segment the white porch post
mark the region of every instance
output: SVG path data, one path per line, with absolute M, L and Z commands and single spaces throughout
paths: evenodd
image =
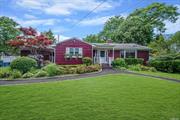
M 113 48 L 113 61 L 114 59 L 114 46 Z
M 126 50 L 124 50 L 124 58 L 126 58 Z
M 135 58 L 137 58 L 137 48 L 135 51 Z

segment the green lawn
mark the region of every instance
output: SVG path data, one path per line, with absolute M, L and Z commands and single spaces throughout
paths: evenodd
M 0 120 L 170 120 L 176 118 L 180 118 L 180 83 L 168 81 L 157 79 L 132 75 L 120 74 L 118 75 L 109 75 L 101 77 L 88 78 L 79 80 L 67 81 L 45 83 L 31 84 L 11 86 L 0 86 Z
M 143 71 L 134 71 L 136 72 L 150 75 L 159 76 L 163 77 L 172 78 L 179 80 L 180 80 L 180 74 L 176 73 L 169 73 L 161 72 L 157 72 Z

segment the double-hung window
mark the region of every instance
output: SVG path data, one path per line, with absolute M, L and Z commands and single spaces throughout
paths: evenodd
M 137 50 L 121 50 L 120 53 L 120 57 L 123 58 L 136 58 L 137 56 Z
M 78 56 L 76 55 L 81 56 L 82 56 L 82 48 L 74 47 L 67 47 L 66 50 L 66 54 L 72 56 Z

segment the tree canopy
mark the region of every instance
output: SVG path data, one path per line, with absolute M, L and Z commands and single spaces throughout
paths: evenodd
M 19 29 L 17 29 L 17 28 L 19 24 L 14 21 L 14 20 L 4 16 L 0 17 L 0 52 L 11 52 L 9 51 L 13 52 L 14 51 L 11 46 L 8 46 L 7 43 L 9 40 L 13 39 L 17 36 L 21 34 L 20 33 Z
M 41 33 L 44 35 L 50 40 L 54 43 L 56 42 L 55 36 L 54 35 L 52 31 L 51 30 L 50 28 L 49 30 Z
M 164 21 L 166 21 L 175 22 L 177 19 L 179 14 L 177 11 L 177 7 L 171 5 L 167 5 L 162 3 L 154 3 L 144 8 L 138 9 L 136 10 L 132 13 L 126 18 L 124 18 L 121 16 L 116 16 L 111 18 L 106 22 L 104 27 L 102 31 L 96 35 L 101 39 L 106 40 L 110 39 L 114 42 L 123 43 L 137 43 L 142 45 L 146 45 L 150 43 L 150 42 L 154 40 L 153 38 L 155 33 L 154 30 L 159 31 L 158 35 L 159 34 L 163 33 L 165 30 L 165 26 Z M 91 37 L 92 40 L 88 40 L 92 42 L 93 40 L 95 38 Z

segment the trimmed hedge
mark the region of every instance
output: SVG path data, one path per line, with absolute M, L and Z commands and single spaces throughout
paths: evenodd
M 180 73 L 180 60 L 151 60 L 149 63 L 150 66 L 154 67 L 159 71 L 168 72 L 172 72 L 170 73 L 175 72 L 176 72 Z
M 37 66 L 37 61 L 31 58 L 27 57 L 18 57 L 18 58 L 12 61 L 10 65 L 11 69 L 13 69 L 14 71 L 14 69 L 18 70 L 23 73 L 26 73 L 27 72 L 32 68 Z
M 112 66 L 115 67 L 127 67 L 127 64 L 126 64 L 124 59 L 120 58 L 116 58 L 113 62 L 112 60 Z
M 87 66 L 92 64 L 92 59 L 89 57 L 86 57 L 82 58 L 82 60 L 83 64 L 87 65 Z
M 61 71 L 57 65 L 52 63 L 50 64 L 49 64 L 41 69 L 47 72 L 49 76 L 54 76 L 59 75 L 63 73 L 63 71 Z
M 143 61 L 145 61 L 141 58 L 125 58 L 125 61 L 127 65 L 132 65 L 143 64 Z

